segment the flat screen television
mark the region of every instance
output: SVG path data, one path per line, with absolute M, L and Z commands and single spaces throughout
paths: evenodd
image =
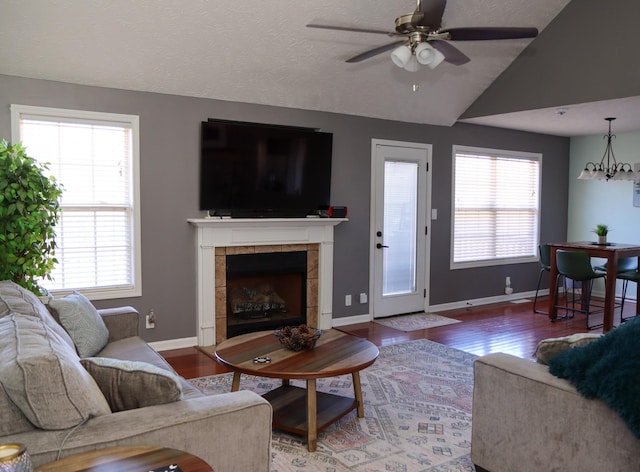
M 310 214 L 318 214 L 318 210 L 329 205 L 330 195 L 332 148 L 332 134 L 312 129 L 215 120 L 202 122 L 201 133 L 200 187 L 200 210 L 206 210 L 212 216 L 251 217 L 304 217 Z

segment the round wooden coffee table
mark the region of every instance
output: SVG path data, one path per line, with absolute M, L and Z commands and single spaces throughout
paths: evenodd
M 106 472 L 170 470 L 168 466 L 177 465 L 182 472 L 215 472 L 208 464 L 198 457 L 183 451 L 169 448 L 144 446 L 126 446 L 101 449 L 84 453 L 74 454 L 36 468 L 36 472 Z
M 218 362 L 233 371 L 232 392 L 239 389 L 241 374 L 283 379 L 282 386 L 263 395 L 273 406 L 273 427 L 307 436 L 308 450 L 314 452 L 317 446 L 317 433 L 356 408 L 358 417 L 364 417 L 364 412 L 359 371 L 373 364 L 379 355 L 378 348 L 368 340 L 350 335 L 334 329 L 325 330 L 313 350 L 296 352 L 287 349 L 276 338 L 273 331 L 265 331 L 237 336 L 220 343 L 215 352 Z M 344 375 L 352 374 L 355 399 L 316 391 L 316 379 Z M 290 379 L 301 379 L 306 381 L 306 389 L 296 387 L 289 384 Z

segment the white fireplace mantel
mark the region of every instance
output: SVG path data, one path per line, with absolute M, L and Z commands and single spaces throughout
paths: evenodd
M 196 228 L 197 287 L 198 345 L 206 346 L 215 344 L 215 247 L 288 244 L 319 244 L 319 328 L 327 329 L 332 327 L 333 244 L 334 236 L 334 226 L 349 220 L 345 218 L 261 218 L 257 219 L 243 218 L 196 218 L 186 220 Z

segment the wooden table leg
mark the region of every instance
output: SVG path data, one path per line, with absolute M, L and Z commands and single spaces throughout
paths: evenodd
M 636 316 L 640 316 L 640 283 L 636 283 Z
M 316 379 L 307 379 L 307 429 L 308 451 L 311 452 L 315 452 L 317 447 L 317 406 L 316 383 Z
M 357 402 L 357 415 L 360 419 L 364 417 L 364 411 L 362 393 L 359 372 L 353 372 L 352 377 L 354 389 L 355 398 Z
M 289 386 L 290 384 L 290 379 L 282 379 L 282 386 Z
M 550 249 L 550 270 L 548 308 L 548 316 L 551 321 L 555 321 L 557 318 L 557 307 L 556 309 L 557 302 L 556 298 L 557 292 L 557 274 L 558 274 L 556 262 L 556 248 L 552 247 Z
M 239 390 L 240 380 L 240 375 L 242 375 L 238 372 L 234 372 L 233 376 L 232 385 L 231 391 L 234 392 Z
M 607 261 L 607 270 L 605 280 L 605 303 L 603 319 L 603 333 L 606 333 L 613 328 L 613 323 L 615 303 L 615 294 L 618 258 L 616 252 L 611 252 Z

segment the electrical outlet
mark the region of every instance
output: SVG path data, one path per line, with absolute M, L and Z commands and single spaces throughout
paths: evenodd
M 359 298 L 360 303 L 363 304 L 367 303 L 368 299 L 368 298 L 366 293 L 360 293 Z
M 352 302 L 352 298 L 351 295 L 346 295 L 345 298 L 345 306 L 351 306 Z
M 150 309 L 146 316 L 146 327 L 147 329 L 151 329 L 155 328 L 155 320 L 156 322 L 155 314 L 153 309 Z
M 507 276 L 505 280 L 505 294 L 509 295 L 513 293 L 513 289 L 511 286 L 511 277 L 509 276 Z

